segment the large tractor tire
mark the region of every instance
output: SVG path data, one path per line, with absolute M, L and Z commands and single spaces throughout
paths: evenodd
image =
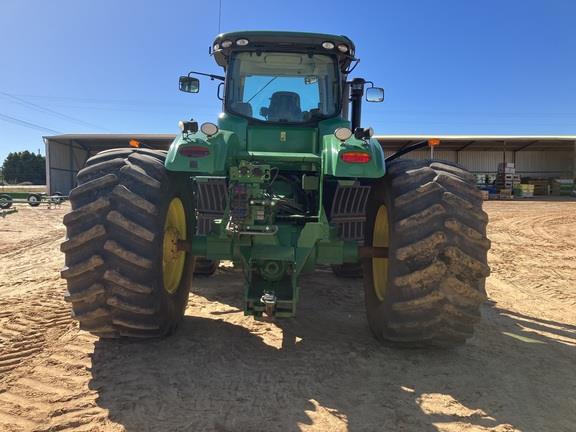
M 453 347 L 464 343 L 473 333 L 473 327 L 480 318 L 480 306 L 486 298 L 484 284 L 489 272 L 486 255 L 491 243 L 486 237 L 487 214 L 482 210 L 482 198 L 475 186 L 475 176 L 451 162 L 398 160 L 388 164 L 387 175 L 372 188 L 367 211 L 366 245 L 388 248 L 388 258 L 372 258 L 364 262 L 365 299 L 370 328 L 377 339 L 395 345 L 414 347 Z
M 69 193 L 72 211 L 63 217 L 68 239 L 60 246 L 65 255 L 65 267 L 62 272 L 68 286 L 67 301 L 71 302 L 74 317 L 79 321 L 81 328 L 101 337 L 133 337 L 146 338 L 163 336 L 173 332 L 182 319 L 189 295 L 193 260 L 191 256 L 177 247 L 178 240 L 185 240 L 193 231 L 190 225 L 191 205 L 182 182 L 164 169 L 165 152 L 142 149 L 119 149 L 102 152 L 91 158 L 78 174 L 78 186 Z
M 349 279 L 362 278 L 363 276 L 363 268 L 361 264 L 353 263 L 345 263 L 343 264 L 337 264 L 331 265 L 331 269 L 335 276 L 342 278 L 351 278 Z
M 220 262 L 219 260 L 211 260 L 204 258 L 200 257 L 196 257 L 195 261 L 194 270 L 194 275 L 200 276 L 204 276 L 206 277 L 211 276 L 215 273 L 219 266 Z

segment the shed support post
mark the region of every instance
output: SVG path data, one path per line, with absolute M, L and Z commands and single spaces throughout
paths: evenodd
M 572 176 L 576 182 L 576 141 L 574 141 L 573 152 L 573 161 L 572 172 Z
M 73 171 L 74 167 L 74 163 L 73 156 L 74 158 L 74 153 L 72 145 L 68 145 L 69 151 L 69 167 L 70 173 L 69 180 L 70 184 L 69 189 L 71 189 L 75 187 L 74 183 L 75 179 L 75 176 Z
M 43 140 L 45 144 L 45 152 L 46 158 L 45 156 L 46 172 L 46 191 L 48 195 L 52 195 L 53 194 L 51 182 L 51 172 L 50 149 L 50 144 L 49 140 L 45 137 L 43 137 Z

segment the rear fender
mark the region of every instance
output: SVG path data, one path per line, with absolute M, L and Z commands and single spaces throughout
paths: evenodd
M 339 177 L 372 178 L 379 178 L 385 175 L 385 163 L 383 150 L 379 143 L 376 139 L 359 140 L 352 136 L 352 137 L 344 142 L 339 141 L 333 134 L 323 136 L 323 149 L 322 154 L 324 175 Z M 371 157 L 369 161 L 365 163 L 350 163 L 343 161 L 341 157 L 344 152 L 363 152 L 370 153 Z
M 182 134 L 178 135 L 172 143 L 168 152 L 165 164 L 166 170 L 177 172 L 186 172 L 198 174 L 226 175 L 228 166 L 227 161 L 235 157 L 239 148 L 239 143 L 237 135 L 233 132 L 220 130 L 216 135 L 208 137 L 201 132 Z

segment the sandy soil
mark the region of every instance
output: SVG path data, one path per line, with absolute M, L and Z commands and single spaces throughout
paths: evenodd
M 0 220 L 0 431 L 400 431 L 576 431 L 576 202 L 531 202 L 489 202 L 492 274 L 486 286 L 491 300 L 485 306 L 477 334 L 465 347 L 451 351 L 400 351 L 379 346 L 371 337 L 364 317 L 361 281 L 338 280 L 326 269 L 304 277 L 298 318 L 274 323 L 258 322 L 240 313 L 241 293 L 241 275 L 231 269 L 221 269 L 214 278 L 195 280 L 191 299 L 181 331 L 166 340 L 139 342 L 102 342 L 78 329 L 63 298 L 65 286 L 58 273 L 64 261 L 58 247 L 65 233 L 60 221 L 67 209 L 25 208 Z

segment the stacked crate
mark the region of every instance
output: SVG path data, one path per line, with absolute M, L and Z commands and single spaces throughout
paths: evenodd
M 550 180 L 548 179 L 530 179 L 527 183 L 534 186 L 534 195 L 540 196 L 541 195 L 549 195 L 550 193 Z
M 526 198 L 530 198 L 534 196 L 534 185 L 528 184 L 520 184 L 515 186 L 514 187 L 514 196 L 517 197 Z
M 501 197 L 506 197 L 512 196 L 512 191 L 515 186 L 520 184 L 520 176 L 515 173 L 515 167 L 514 163 L 500 163 L 498 166 L 498 172 L 496 178 L 495 184 L 500 193 Z
M 563 196 L 569 196 L 574 188 L 574 181 L 570 179 L 555 179 L 552 184 L 552 195 Z

